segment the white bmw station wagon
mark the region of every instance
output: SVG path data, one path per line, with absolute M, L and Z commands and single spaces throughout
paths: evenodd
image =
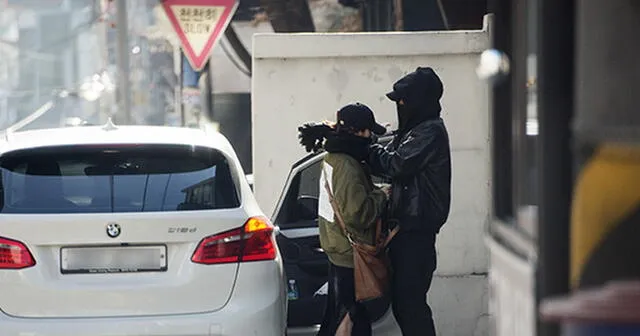
M 218 133 L 194 129 L 146 126 L 108 126 L 93 126 L 24 131 L 6 135 L 0 145 L 0 335 L 67 336 L 117 335 L 192 336 L 229 335 L 285 335 L 287 323 L 287 287 L 274 227 L 258 207 L 236 155 L 228 141 Z

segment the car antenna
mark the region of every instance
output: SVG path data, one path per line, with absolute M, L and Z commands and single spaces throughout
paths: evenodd
M 108 131 L 117 130 L 118 128 L 113 122 L 112 118 L 113 117 L 109 116 L 107 121 L 103 127 L 101 128 L 105 131 Z

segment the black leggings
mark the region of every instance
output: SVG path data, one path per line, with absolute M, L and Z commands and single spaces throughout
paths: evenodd
M 355 291 L 354 272 L 353 268 L 340 267 L 330 263 L 329 272 L 328 296 L 324 318 L 319 332 L 317 336 L 334 336 L 339 325 L 348 311 L 353 322 L 352 336 L 372 336 L 371 322 L 370 317 L 364 305 L 355 302 Z

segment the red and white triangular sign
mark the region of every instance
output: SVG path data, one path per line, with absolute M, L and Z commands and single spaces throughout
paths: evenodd
M 161 3 L 167 15 L 180 40 L 184 53 L 194 70 L 199 71 L 205 66 L 209 58 L 211 51 L 222 35 L 227 26 L 230 22 L 238 6 L 239 0 L 165 0 Z

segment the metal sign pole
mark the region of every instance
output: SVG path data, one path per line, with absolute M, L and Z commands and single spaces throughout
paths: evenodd
M 131 91 L 129 79 L 129 73 L 130 69 L 129 60 L 128 24 L 127 11 L 127 0 L 117 0 L 117 8 L 116 6 L 117 16 L 116 26 L 117 32 L 117 58 L 118 80 L 119 99 L 118 103 L 119 109 L 119 115 L 124 115 L 124 124 L 129 124 L 132 122 L 131 113 Z
M 197 123 L 198 117 L 201 112 L 201 96 L 198 83 L 201 75 L 201 71 L 196 71 L 191 65 L 185 55 L 183 53 L 182 60 L 182 76 L 181 80 L 182 86 L 182 105 L 183 117 L 182 126 L 189 126 Z
M 222 35 L 229 24 L 239 4 L 239 0 L 163 0 L 162 6 L 180 41 L 183 53 L 181 59 L 182 70 L 180 79 L 182 86 L 182 104 L 183 116 L 182 125 L 189 127 L 198 125 L 202 117 L 203 109 L 203 96 L 200 89 L 199 82 L 202 73 L 207 71 L 206 66 L 211 56 L 211 51 Z M 207 97 L 211 94 L 206 92 Z

